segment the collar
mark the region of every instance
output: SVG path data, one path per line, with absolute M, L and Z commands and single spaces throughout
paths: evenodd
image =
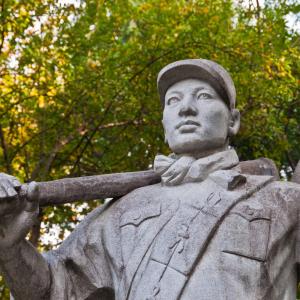
M 170 156 L 158 155 L 156 156 L 154 162 L 154 171 L 160 175 L 162 180 L 162 184 L 169 186 L 179 185 L 180 184 L 190 182 L 200 182 L 204 180 L 212 173 L 217 171 L 222 170 L 230 169 L 238 164 L 239 160 L 235 150 L 231 149 L 231 150 L 222 151 L 197 160 L 190 156 L 185 156 L 178 158 L 173 154 L 169 155 Z

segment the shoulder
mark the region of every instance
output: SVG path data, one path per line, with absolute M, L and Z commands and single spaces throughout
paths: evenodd
M 244 175 L 248 177 L 252 177 L 254 176 L 258 178 L 261 176 L 272 176 L 273 180 L 266 185 L 264 187 L 258 194 L 264 194 L 264 198 L 272 197 L 274 200 L 277 199 L 282 198 L 288 201 L 300 201 L 300 184 L 294 183 L 295 182 L 280 181 L 279 173 L 277 168 L 275 164 L 271 159 L 265 158 L 259 158 L 259 159 L 240 162 L 236 169 L 240 171 Z
M 300 193 L 300 184 L 292 182 L 283 181 L 279 181 L 273 180 L 270 184 L 266 186 L 265 191 L 272 195 L 273 196 L 275 195 L 280 196 L 284 196 L 284 198 L 295 199 L 299 199 Z
M 300 204 L 300 185 L 295 183 L 278 181 L 273 180 L 258 190 L 253 194 L 245 201 L 238 203 L 239 204 L 233 209 L 247 214 L 251 217 L 255 218 L 256 214 L 251 211 L 257 212 L 257 215 L 264 215 L 266 219 L 270 218 L 274 220 L 279 220 L 283 221 L 283 218 L 286 223 L 295 223 L 298 218 L 298 212 Z M 251 213 L 249 214 L 249 210 Z
M 116 202 L 115 209 L 117 209 L 123 212 L 129 209 L 148 206 L 150 204 L 160 203 L 162 196 L 162 188 L 160 183 L 143 187 L 134 190 L 121 198 Z
M 121 227 L 128 224 L 139 225 L 143 220 L 154 217 L 159 216 L 161 212 L 162 196 L 162 189 L 160 184 L 151 185 L 139 188 L 133 191 L 119 199 L 112 208 L 113 215 L 119 219 L 119 226 Z
M 278 170 L 273 160 L 266 158 L 260 158 L 258 159 L 245 161 L 241 161 L 236 168 L 238 168 L 242 173 L 247 174 L 256 175 L 273 176 L 276 180 L 280 179 Z

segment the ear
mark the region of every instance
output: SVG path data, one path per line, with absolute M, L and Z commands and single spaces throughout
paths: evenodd
M 230 137 L 236 135 L 240 127 L 240 114 L 239 110 L 236 109 L 232 109 L 231 112 L 231 118 L 229 122 L 228 135 Z

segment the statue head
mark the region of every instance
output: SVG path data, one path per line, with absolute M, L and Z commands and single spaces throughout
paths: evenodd
M 201 59 L 189 59 L 172 63 L 163 68 L 158 75 L 158 89 L 162 105 L 164 109 L 162 122 L 165 130 L 165 138 L 173 152 L 179 155 L 191 155 L 195 157 L 202 157 L 219 151 L 223 151 L 228 148 L 229 138 L 238 132 L 240 124 L 240 116 L 239 112 L 235 107 L 236 94 L 234 85 L 230 76 L 224 68 L 212 61 Z

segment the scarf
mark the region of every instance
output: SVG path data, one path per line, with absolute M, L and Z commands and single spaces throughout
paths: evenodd
M 163 185 L 172 186 L 190 182 L 200 182 L 204 180 L 212 173 L 216 171 L 221 170 L 229 169 L 235 166 L 239 163 L 239 159 L 234 149 L 220 152 L 198 159 L 196 159 L 190 156 L 183 156 L 179 158 L 174 154 L 168 155 L 170 156 L 158 155 L 156 156 L 154 162 L 154 171 L 160 175 Z

